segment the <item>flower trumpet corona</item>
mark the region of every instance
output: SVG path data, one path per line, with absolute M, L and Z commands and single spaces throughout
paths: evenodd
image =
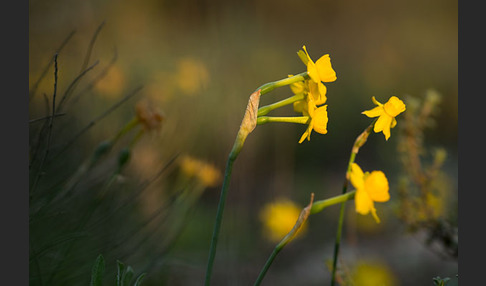
M 390 198 L 388 180 L 382 171 L 375 171 L 363 173 L 360 167 L 354 162 L 351 167 L 350 178 L 351 182 L 356 189 L 355 202 L 356 211 L 363 215 L 367 215 L 370 211 L 378 224 L 380 221 L 376 213 L 376 210 L 374 206 L 374 202 L 387 202 Z
M 307 71 L 310 77 L 313 81 L 317 83 L 326 82 L 333 82 L 337 79 L 336 74 L 332 67 L 330 58 L 329 54 L 326 54 L 321 57 L 315 62 L 311 59 L 306 49 L 305 44 L 303 47 L 303 52 L 301 51 L 298 52 L 298 55 L 307 66 Z
M 406 110 L 406 107 L 402 100 L 395 96 L 393 96 L 384 104 L 378 102 L 373 96 L 372 99 L 373 103 L 378 106 L 370 110 L 364 111 L 361 113 L 371 118 L 379 117 L 375 124 L 373 129 L 375 133 L 383 132 L 386 140 L 388 140 L 390 136 L 390 129 L 395 127 L 397 123 L 395 117 Z

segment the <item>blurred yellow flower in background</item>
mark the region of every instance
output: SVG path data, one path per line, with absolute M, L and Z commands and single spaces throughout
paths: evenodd
M 279 242 L 291 231 L 298 219 L 302 209 L 290 200 L 285 198 L 281 198 L 272 203 L 269 203 L 262 208 L 259 215 L 263 225 L 264 236 L 273 242 Z M 297 233 L 297 237 L 306 232 L 306 222 Z
M 156 131 L 160 130 L 164 117 L 160 111 L 156 110 L 150 102 L 146 100 L 137 102 L 135 107 L 136 111 L 136 116 L 138 120 L 146 131 Z
M 405 104 L 397 96 L 393 96 L 384 104 L 382 104 L 376 100 L 373 95 L 372 100 L 377 107 L 370 110 L 364 111 L 361 113 L 371 118 L 375 117 L 379 117 L 374 126 L 374 132 L 378 133 L 382 131 L 384 135 L 386 140 L 388 140 L 390 136 L 390 129 L 395 127 L 397 123 L 395 117 L 406 110 Z
M 374 202 L 387 202 L 390 198 L 388 180 L 382 171 L 375 171 L 363 173 L 360 167 L 354 162 L 351 167 L 350 180 L 353 185 L 356 189 L 355 202 L 356 211 L 363 215 L 367 215 L 370 211 L 377 222 L 380 222 L 374 206 Z
M 182 171 L 186 176 L 191 177 L 195 177 L 203 186 L 208 187 L 215 187 L 219 185 L 222 179 L 221 172 L 217 168 L 212 165 L 196 158 L 186 155 L 181 158 L 180 163 L 180 167 Z
M 188 95 L 193 95 L 208 85 L 210 77 L 209 78 L 209 73 L 205 65 L 202 61 L 192 58 L 181 58 L 177 64 L 177 68 L 175 80 L 180 90 L 184 93 Z
M 117 65 L 113 65 L 107 72 L 104 77 L 99 80 L 95 85 L 95 90 L 96 90 L 103 95 L 110 98 L 114 98 L 119 96 L 122 92 L 125 87 L 125 75 L 121 68 Z
M 379 262 L 363 261 L 359 261 L 353 268 L 351 272 L 350 279 L 350 285 L 357 286 L 380 286 L 378 285 L 394 286 L 399 285 L 397 279 L 393 273 L 388 266 L 384 264 Z

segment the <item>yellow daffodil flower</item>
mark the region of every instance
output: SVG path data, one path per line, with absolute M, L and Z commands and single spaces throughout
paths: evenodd
M 387 202 L 390 198 L 388 180 L 382 171 L 375 171 L 363 173 L 360 167 L 354 162 L 351 167 L 350 180 L 353 185 L 356 189 L 355 202 L 356 211 L 361 214 L 365 215 L 371 212 L 376 221 L 379 223 L 380 221 L 376 213 L 376 210 L 374 206 L 374 202 Z
M 395 96 L 393 96 L 384 104 L 382 104 L 373 97 L 372 98 L 373 103 L 378 106 L 370 110 L 364 111 L 361 113 L 371 118 L 375 117 L 379 117 L 374 126 L 374 132 L 376 133 L 383 132 L 386 140 L 388 140 L 390 136 L 390 129 L 395 127 L 397 123 L 395 117 L 406 110 L 406 107 L 402 100 Z
M 329 54 L 326 54 L 321 57 L 314 63 L 310 57 L 304 44 L 303 48 L 305 55 L 307 58 L 307 70 L 308 74 L 312 80 L 316 83 L 327 82 L 332 82 L 337 79 L 336 74 L 332 67 L 330 58 Z
M 317 107 L 311 96 L 309 96 L 307 101 L 307 105 L 303 112 L 304 115 L 309 115 L 310 121 L 307 129 L 302 136 L 298 142 L 301 143 L 307 138 L 309 141 L 312 129 L 321 134 L 326 134 L 327 132 L 328 115 L 327 110 L 327 105 L 322 105 L 324 106 Z

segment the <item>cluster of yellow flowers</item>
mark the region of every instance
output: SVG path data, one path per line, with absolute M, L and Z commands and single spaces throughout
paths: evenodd
M 308 127 L 298 142 L 302 143 L 305 139 L 309 140 L 312 131 L 322 134 L 327 134 L 328 115 L 327 108 L 327 87 L 323 84 L 336 81 L 337 77 L 331 63 L 330 54 L 322 55 L 315 63 L 311 58 L 305 46 L 296 53 L 306 66 L 308 77 L 304 80 L 290 84 L 290 88 L 295 96 L 302 96 L 293 102 L 294 111 L 302 114 L 303 118 L 307 118 Z M 373 202 L 387 202 L 390 198 L 388 180 L 382 171 L 363 172 L 359 165 L 353 162 L 350 167 L 349 180 L 356 190 L 355 199 L 355 208 L 357 213 L 364 215 L 371 213 L 375 220 L 379 223 L 379 219 Z M 276 240 L 284 235 L 290 230 L 298 215 L 298 208 L 291 202 L 287 200 L 283 202 L 275 202 L 264 207 L 260 216 L 266 228 L 266 232 L 271 240 Z M 391 135 L 391 129 L 397 125 L 396 116 L 405 111 L 406 107 L 402 100 L 393 95 L 386 103 L 382 104 L 372 97 L 372 102 L 377 106 L 361 113 L 370 118 L 377 118 L 372 129 L 376 133 L 382 132 L 387 142 Z M 289 78 L 294 76 L 289 74 Z
M 301 59 L 307 67 L 307 72 L 310 78 L 310 79 L 292 84 L 290 87 L 294 94 L 304 94 L 305 96 L 303 100 L 296 101 L 293 106 L 295 111 L 309 117 L 310 121 L 307 129 L 304 133 L 299 141 L 300 144 L 307 138 L 309 141 L 312 129 L 321 134 L 326 134 L 327 130 L 328 116 L 326 103 L 327 99 L 326 95 L 327 89 L 323 82 L 333 82 L 337 79 L 336 74 L 332 67 L 329 53 L 321 57 L 314 63 L 310 57 L 305 46 L 303 46 L 303 50 L 297 52 Z

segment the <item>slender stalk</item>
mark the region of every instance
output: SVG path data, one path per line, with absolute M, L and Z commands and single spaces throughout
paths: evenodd
M 51 65 L 55 59 L 64 47 L 69 41 L 75 33 L 77 31 L 73 30 L 66 38 L 56 50 L 55 54 L 51 59 L 44 69 L 37 81 L 34 84 L 30 92 L 29 93 L 29 103 L 33 97 L 40 83 L 46 75 Z
M 258 117 L 257 122 L 258 125 L 260 125 L 272 122 L 290 123 L 307 124 L 310 118 L 308 116 L 292 117 L 276 117 L 260 116 L 262 117 Z
M 297 101 L 305 99 L 304 98 L 304 94 L 298 94 L 288 98 L 272 104 L 258 108 L 258 116 L 262 116 L 267 114 L 271 111 L 276 109 L 293 103 Z
M 49 121 L 49 125 L 47 137 L 46 149 L 43 157 L 40 163 L 39 169 L 37 174 L 35 177 L 33 184 L 30 189 L 30 193 L 33 194 L 35 190 L 39 180 L 42 174 L 44 165 L 50 150 L 50 146 L 52 134 L 53 124 L 54 119 L 56 112 L 56 97 L 57 93 L 58 75 L 58 53 L 56 53 L 54 57 L 54 87 L 52 103 L 52 112 Z
M 376 118 L 356 139 L 353 145 L 349 160 L 345 178 L 343 185 L 342 193 L 343 195 L 346 193 L 348 186 L 349 175 L 351 167 L 355 160 L 355 158 L 361 146 L 363 146 L 367 139 L 376 121 Z M 331 280 L 331 286 L 335 286 L 335 277 L 337 265 L 337 258 L 339 254 L 340 243 L 342 234 L 342 228 L 344 219 L 345 205 L 345 201 L 341 203 L 341 204 L 337 230 L 336 235 L 333 257 L 332 271 Z
M 283 243 L 279 243 L 274 249 L 270 256 L 266 262 L 258 277 L 254 284 L 254 286 L 256 286 L 260 285 L 268 270 L 270 266 L 273 262 L 278 253 L 282 250 L 284 245 L 281 244 Z
M 43 117 L 42 117 L 30 120 L 29 119 L 29 124 L 43 121 L 47 119 L 50 119 L 52 116 L 52 115 L 47 116 Z M 64 113 L 58 113 L 54 115 L 53 116 L 56 117 L 64 116 L 66 114 Z
M 224 177 L 220 198 L 217 210 L 216 218 L 212 236 L 207 268 L 206 272 L 205 283 L 206 286 L 210 285 L 210 280 L 216 252 L 216 248 L 218 241 L 218 236 L 220 229 L 222 220 L 222 216 L 224 209 L 227 193 L 232 171 L 233 165 L 238 153 L 233 150 L 230 154 L 227 161 Z
M 313 203 L 310 213 L 311 214 L 315 214 L 321 212 L 323 209 L 336 204 L 341 203 L 354 199 L 356 191 L 353 191 L 348 193 L 337 196 L 324 200 L 317 201 Z
M 298 74 L 291 77 L 290 77 L 276 81 L 267 83 L 259 87 L 257 90 L 260 89 L 261 91 L 261 95 L 268 93 L 276 88 L 285 86 L 301 81 L 303 81 L 310 78 L 306 71 L 302 73 Z

